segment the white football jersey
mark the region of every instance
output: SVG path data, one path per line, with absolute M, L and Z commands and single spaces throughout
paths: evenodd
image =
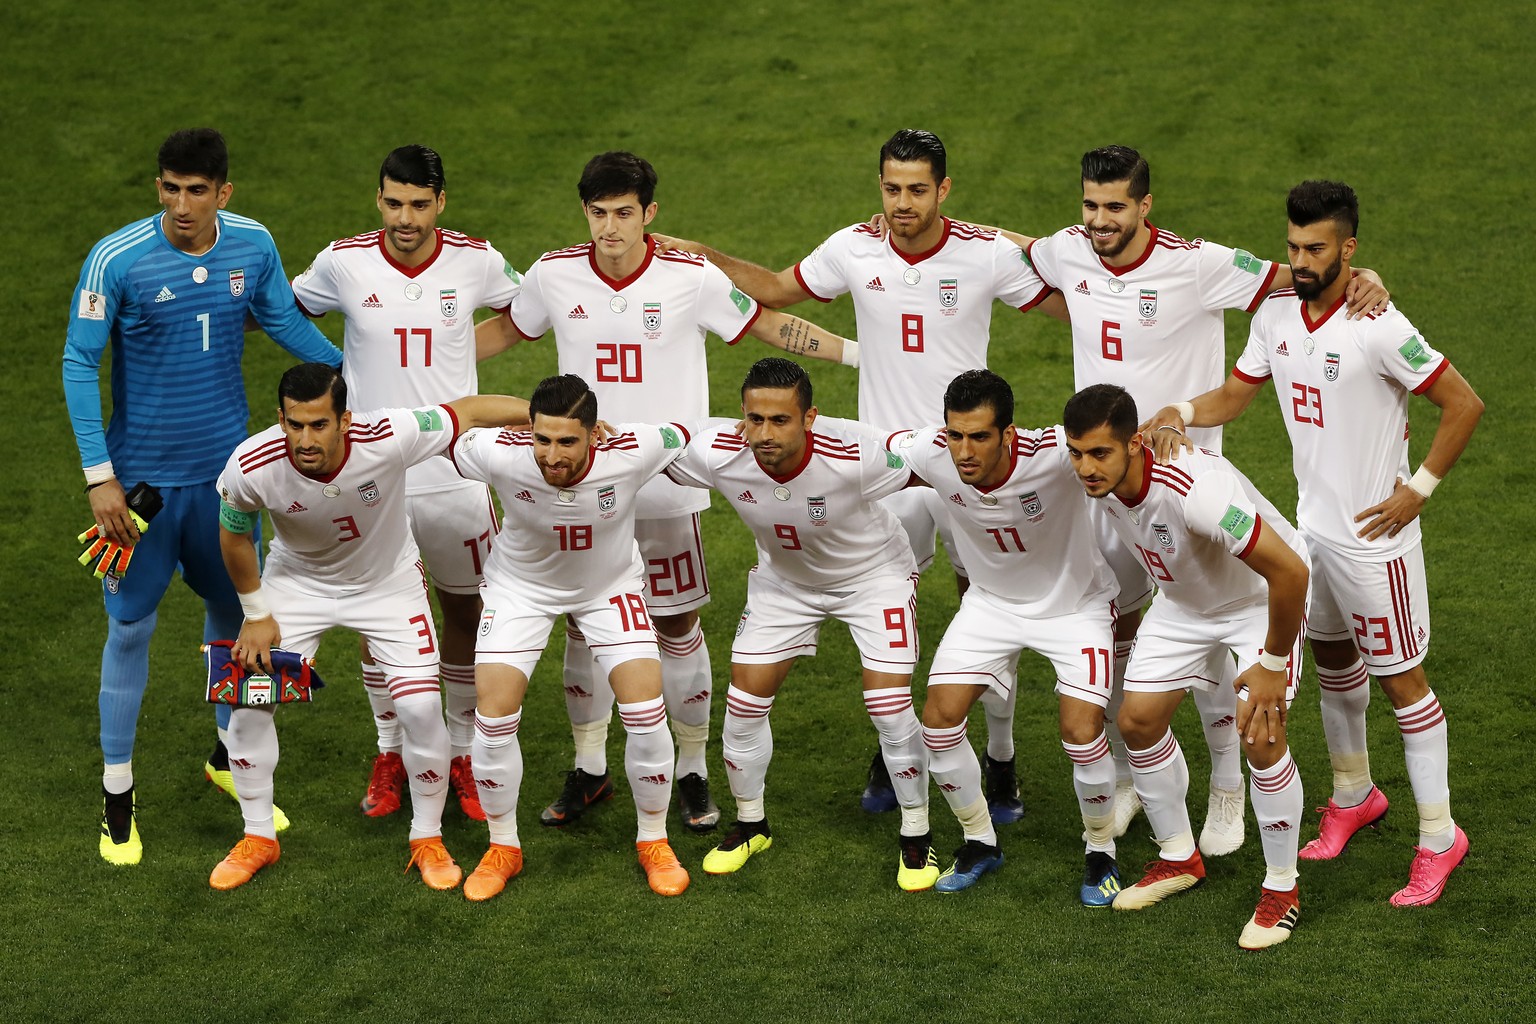
M 1069 460 L 1060 426 L 1036 431 L 1016 430 L 1009 475 L 995 488 L 983 489 L 963 482 L 948 450 L 945 427 L 931 427 L 895 436 L 891 448 L 906 458 L 913 472 L 934 488 L 973 586 L 1005 600 L 1023 616 L 1060 616 L 1091 605 L 1101 607 L 1114 598 L 1117 589 L 1113 576 L 1100 553 L 1081 484 Z
M 1219 617 L 1268 602 L 1266 580 L 1242 563 L 1257 541 L 1261 530 L 1272 530 L 1306 561 L 1305 545 L 1292 526 L 1235 466 L 1221 456 L 1204 448 L 1182 453 L 1176 464 L 1156 466 L 1149 449 L 1145 455 L 1148 472 L 1141 495 L 1129 503 L 1110 493 L 1100 504 L 1116 534 L 1137 553 L 1159 589 L 1159 600 L 1169 600 L 1194 616 Z
M 648 250 L 643 264 L 625 280 L 613 281 L 598 270 L 591 243 L 546 253 L 529 271 L 511 308 L 512 325 L 529 341 L 554 328 L 560 372 L 580 375 L 596 393 L 600 417 L 609 422 L 650 421 L 662 416 L 688 423 L 709 416 L 705 334 L 711 331 L 733 345 L 741 339 L 760 314 L 759 304 L 736 288 L 724 273 L 701 257 L 684 252 L 657 253 L 648 235 Z M 638 518 L 666 518 L 690 514 L 708 507 L 708 496 L 658 477 L 643 490 Z
M 333 242 L 320 252 L 311 265 L 292 282 L 299 306 L 313 318 L 337 310 L 345 315 L 343 375 L 353 407 L 418 406 L 446 402 L 478 393 L 474 312 L 482 307 L 505 312 L 518 290 L 520 276 L 490 243 L 452 231 L 437 229 L 437 249 L 426 263 L 414 268 L 400 264 L 388 253 L 382 229 Z M 464 485 L 449 463 L 430 461 L 412 470 L 407 489 L 412 495 Z
M 1122 386 L 1133 396 L 1143 420 L 1164 406 L 1195 397 L 1220 386 L 1225 377 L 1224 309 L 1255 310 L 1271 286 L 1277 267 L 1249 253 L 1199 239 L 1188 241 L 1148 224 L 1152 236 L 1141 259 L 1125 267 L 1110 267 L 1094 252 L 1087 230 L 1079 224 L 1033 242 L 1027 256 L 1043 280 L 1062 292 L 1070 312 L 1074 354 L 1074 384 L 1078 390 L 1101 382 Z M 1220 452 L 1221 427 L 1189 429 L 1189 437 L 1198 445 Z
M 1315 322 L 1309 319 L 1304 302 L 1289 288 L 1269 297 L 1253 320 L 1248 344 L 1232 371 L 1241 379 L 1257 385 L 1272 377 L 1292 446 L 1294 472 L 1299 486 L 1298 525 L 1310 536 L 1363 561 L 1382 562 L 1396 559 L 1421 541 L 1420 521 L 1416 519 L 1392 537 L 1360 538 L 1354 516 L 1392 496 L 1397 479 L 1409 480 L 1407 395 L 1426 392 L 1449 364 L 1391 303 L 1382 315 L 1352 321 L 1345 316 L 1343 296 Z
M 905 254 L 868 225 L 857 224 L 836 232 L 794 268 L 801 287 L 823 302 L 849 292 L 854 303 L 860 351 L 858 418 L 887 432 L 916 421 L 933 422 L 943 419 L 942 401 L 945 388 L 962 371 L 986 367 L 993 300 L 999 300 L 1026 312 L 1050 293 L 1016 245 L 992 231 L 944 218 L 944 234 L 935 249 L 915 256 Z
M 277 424 L 243 442 L 229 459 L 217 483 L 223 501 L 237 510 L 252 513 L 268 509 L 275 528 L 265 571 L 279 572 L 303 588 L 348 595 L 363 591 L 419 560 L 406 513 L 406 470 L 438 455 L 447 455 L 458 427 L 451 408 L 439 406 L 414 409 L 395 408 L 355 414 L 345 440 L 345 455 L 339 469 L 325 477 L 308 477 L 291 463 L 283 430 Z
M 498 491 L 504 511 L 503 525 L 483 569 L 487 582 L 504 588 L 533 587 L 552 602 L 577 603 L 614 593 L 620 583 L 641 575 L 644 566 L 635 537 L 637 499 L 642 487 L 684 451 L 689 433 L 680 424 L 629 424 L 616 427 L 616 433 L 591 448 L 588 468 L 580 478 L 559 489 L 546 482 L 536 462 L 532 434 L 526 430 L 466 429 L 452 449 L 453 462 L 464 477 L 488 483 Z
M 820 589 L 852 587 L 879 576 L 909 577 L 917 571 L 907 537 L 896 517 L 876 501 L 905 487 L 911 475 L 903 459 L 872 443 L 838 433 L 810 432 L 801 463 L 782 475 L 771 474 L 758 463 L 745 438 L 736 434 L 731 426 L 702 431 L 666 473 L 676 481 L 697 487 L 711 487 L 723 494 L 755 536 L 760 569 L 793 584 Z

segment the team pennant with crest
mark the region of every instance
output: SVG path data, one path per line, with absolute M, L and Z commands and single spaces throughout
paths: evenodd
M 241 707 L 267 706 L 279 703 L 311 702 L 313 690 L 325 685 L 311 664 L 296 653 L 278 648 L 270 649 L 273 671 L 269 674 L 260 670 L 248 670 L 231 658 L 232 641 L 215 641 L 201 647 L 207 667 L 207 702 Z

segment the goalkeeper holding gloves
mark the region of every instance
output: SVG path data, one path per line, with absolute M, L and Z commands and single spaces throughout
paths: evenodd
M 91 567 L 94 560 L 94 575 L 99 579 L 110 573 L 120 578 L 128 570 L 136 537 L 147 531 L 149 523 L 162 508 L 162 499 L 157 489 L 141 481 L 126 494 L 127 513 L 136 529 L 134 541 L 125 544 L 110 538 L 97 523 L 78 536 L 77 540 L 87 546 L 77 560 L 82 566 Z

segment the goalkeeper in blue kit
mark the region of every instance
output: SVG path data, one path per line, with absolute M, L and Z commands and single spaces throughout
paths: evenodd
M 63 360 L 65 397 L 81 459 L 93 522 L 80 539 L 86 546 L 80 561 L 101 576 L 108 627 L 102 659 L 99 699 L 104 801 L 99 852 L 111 864 L 137 864 L 143 852 L 134 814 L 134 779 L 131 761 L 138 715 L 148 680 L 148 654 L 158 606 L 177 570 L 207 606 L 203 641 L 235 639 L 243 621 L 241 607 L 224 567 L 218 544 L 218 496 L 213 484 L 230 453 L 247 436 L 248 412 L 240 364 L 248 315 L 283 348 L 302 360 L 340 366 L 341 354 L 298 310 L 275 244 L 261 223 L 224 211 L 232 193 L 226 144 L 218 132 L 207 128 L 175 131 L 159 149 L 156 188 L 163 211 L 123 227 L 95 244 L 86 260 L 72 304 Z M 216 707 L 220 738 L 204 770 L 209 779 L 234 797 L 223 736 L 228 724 L 229 706 Z M 104 428 L 99 389 L 100 363 L 110 345 L 111 415 Z

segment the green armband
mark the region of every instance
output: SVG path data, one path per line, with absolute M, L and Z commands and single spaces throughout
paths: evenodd
M 222 527 L 232 533 L 245 534 L 252 532 L 255 527 L 257 519 L 257 514 L 238 510 L 221 499 L 219 513 L 220 523 Z

